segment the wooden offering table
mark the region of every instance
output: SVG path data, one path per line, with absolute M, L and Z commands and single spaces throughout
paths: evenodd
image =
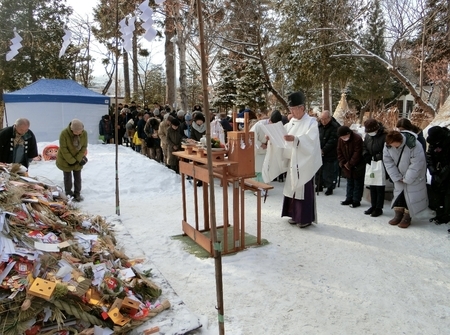
M 217 224 L 218 229 L 223 228 L 222 249 L 222 254 L 234 253 L 239 251 L 245 249 L 245 198 L 244 194 L 245 190 L 251 190 L 257 192 L 257 244 L 261 244 L 261 192 L 273 188 L 272 186 L 241 177 L 234 176 L 230 174 L 230 170 L 238 165 L 238 161 L 233 161 L 226 157 L 227 150 L 213 150 L 212 157 L 213 175 L 215 179 L 219 179 L 222 187 L 223 207 L 222 225 Z M 183 145 L 184 151 L 176 152 L 172 153 L 180 158 L 179 169 L 182 179 L 182 194 L 183 210 L 182 229 L 184 233 L 206 250 L 212 256 L 214 252 L 211 238 L 204 233 L 210 231 L 209 184 L 209 175 L 207 167 L 207 163 L 206 150 L 195 146 Z M 195 222 L 192 226 L 188 221 L 187 212 L 186 179 L 187 175 L 193 178 L 194 196 L 194 210 Z M 202 181 L 203 185 L 202 189 L 203 195 L 203 225 L 200 224 L 199 213 L 199 202 L 197 181 Z M 232 220 L 230 220 L 229 213 L 228 188 L 231 184 L 232 190 Z M 229 243 L 228 229 L 232 229 L 231 234 L 232 242 L 230 248 Z M 217 217 L 217 222 L 222 221 Z

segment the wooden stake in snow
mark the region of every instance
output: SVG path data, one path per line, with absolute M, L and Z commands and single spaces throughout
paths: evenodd
M 203 104 L 205 113 L 206 127 L 207 154 L 208 162 L 207 166 L 209 175 L 210 213 L 211 234 L 214 253 L 216 285 L 217 305 L 218 316 L 219 334 L 221 335 L 225 334 L 224 321 L 223 290 L 221 243 L 217 239 L 217 229 L 215 212 L 215 200 L 212 159 L 210 116 L 208 96 L 209 97 L 208 91 L 207 70 L 208 67 L 206 53 L 204 33 L 204 28 L 202 16 L 202 1 L 198 0 L 197 5 L 199 29 L 201 60 L 202 85 L 203 91 Z

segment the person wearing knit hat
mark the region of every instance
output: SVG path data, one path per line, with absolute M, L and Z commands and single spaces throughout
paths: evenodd
M 77 119 L 73 119 L 71 123 L 70 122 L 70 127 L 73 132 L 77 132 L 78 133 L 84 130 L 84 126 L 82 122 L 81 121 Z
M 273 142 L 272 136 L 269 136 L 269 145 L 263 165 L 262 172 L 264 181 L 269 182 L 287 171 L 287 176 L 283 192 L 284 197 L 281 216 L 290 217 L 287 223 L 296 225 L 300 228 L 305 228 L 317 221 L 317 214 L 315 209 L 314 176 L 322 164 L 322 160 L 320 154 L 320 145 L 318 127 L 317 121 L 306 113 L 305 106 L 306 99 L 303 91 L 298 91 L 288 95 L 288 100 L 289 110 L 292 115 L 291 119 L 284 127 L 285 134 L 282 138 L 284 144 L 276 146 Z M 283 123 L 279 122 L 273 125 L 274 129 L 281 127 Z M 279 133 L 277 130 L 273 130 L 274 134 Z M 273 128 L 266 126 L 267 129 Z
M 340 126 L 337 131 L 339 139 L 338 140 L 337 152 L 339 165 L 343 173 L 347 179 L 346 197 L 345 201 L 341 201 L 341 205 L 350 205 L 351 208 L 359 207 L 362 198 L 364 187 L 365 163 L 362 156 L 363 142 L 362 137 L 358 134 L 354 132 L 347 126 Z
M 59 140 L 59 149 L 57 154 L 56 165 L 59 169 L 63 171 L 64 187 L 66 196 L 73 197 L 73 200 L 78 202 L 83 200 L 81 193 L 82 186 L 81 173 L 82 168 L 88 161 L 86 156 L 88 141 L 87 133 L 84 129 L 83 123 L 77 119 L 73 119 L 65 129 L 61 132 Z M 74 189 L 72 192 L 72 187 L 74 184 Z
M 366 164 L 370 166 L 373 165 L 382 165 L 383 155 L 383 151 L 385 144 L 386 135 L 387 133 L 383 125 L 375 119 L 367 119 L 364 124 L 366 134 L 363 143 L 363 158 Z M 385 197 L 385 182 L 384 177 L 382 182 L 379 181 L 375 182 L 371 181 L 369 185 L 369 181 L 374 179 L 372 178 L 367 178 L 368 182 L 366 184 L 370 189 L 370 198 L 371 204 L 370 208 L 363 212 L 365 214 L 373 217 L 377 217 L 383 214 L 383 210 Z M 368 173 L 370 177 L 370 173 L 368 168 Z
M 349 135 L 353 132 L 352 131 L 348 126 L 342 126 L 337 129 L 337 134 L 339 138 L 344 136 Z M 343 140 L 345 141 L 348 140 L 347 138 Z
M 368 119 L 364 122 L 365 132 L 371 136 L 375 136 L 377 132 L 380 128 L 380 125 L 378 121 L 372 118 L 370 119 Z
M 432 126 L 428 131 L 427 141 L 429 144 L 426 155 L 428 170 L 431 176 L 431 190 L 429 199 L 430 201 L 430 208 L 436 211 L 436 216 L 430 220 L 434 221 L 436 224 L 449 223 L 450 221 L 450 131 L 448 128 L 437 126 Z
M 438 126 L 432 126 L 428 131 L 427 142 L 430 144 L 435 145 L 442 141 L 446 136 L 449 130 L 445 128 Z

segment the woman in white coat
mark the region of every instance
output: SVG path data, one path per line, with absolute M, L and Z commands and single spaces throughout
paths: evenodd
M 407 228 L 411 223 L 411 218 L 428 207 L 428 200 L 425 175 L 426 171 L 426 161 L 423 148 L 417 140 L 417 136 L 411 133 L 401 133 L 397 131 L 390 131 L 386 137 L 386 144 L 383 151 L 383 161 L 387 172 L 394 184 L 394 198 L 392 202 L 392 206 L 395 212 L 394 218 L 389 221 L 389 224 L 396 225 L 401 228 Z

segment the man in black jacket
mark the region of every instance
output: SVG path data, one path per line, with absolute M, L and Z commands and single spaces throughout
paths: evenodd
M 429 144 L 426 156 L 428 169 L 431 176 L 431 188 L 434 199 L 430 199 L 430 208 L 436 211 L 436 216 L 430 220 L 433 221 L 437 224 L 448 223 L 450 222 L 450 132 L 448 128 L 437 126 L 433 126 L 428 131 L 427 141 Z
M 29 130 L 30 123 L 28 119 L 22 118 L 18 118 L 13 126 L 4 128 L 0 132 L 0 162 L 7 163 L 19 163 L 28 168 L 30 162 L 34 157 L 38 156 L 38 150 L 35 136 L 31 130 Z
M 337 156 L 337 147 L 338 141 L 337 130 L 341 125 L 333 118 L 328 110 L 324 110 L 321 114 L 319 120 L 319 131 L 321 150 L 323 164 L 316 175 L 317 190 L 320 191 L 325 187 L 326 188 L 325 195 L 329 195 L 333 194 L 333 190 L 336 186 L 337 179 L 339 171 L 339 168 Z

